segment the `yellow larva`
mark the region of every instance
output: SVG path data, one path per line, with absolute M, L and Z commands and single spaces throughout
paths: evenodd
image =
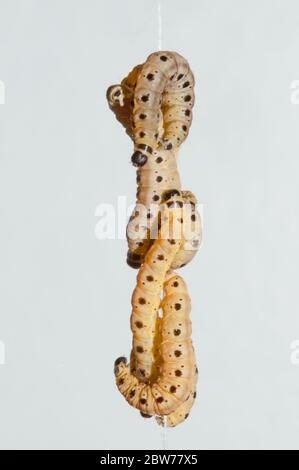
M 182 278 L 172 274 L 168 278 L 164 286 L 165 297 L 162 303 L 163 315 L 161 322 L 161 339 L 160 350 L 161 360 L 157 377 L 145 383 L 138 379 L 131 371 L 124 358 L 120 358 L 116 361 L 115 370 L 116 383 L 121 393 L 130 404 L 141 411 L 146 416 L 156 415 L 161 416 L 169 415 L 170 419 L 169 425 L 173 425 L 175 418 L 172 413 L 178 412 L 181 416 L 180 407 L 186 403 L 184 411 L 194 388 L 195 360 L 191 339 L 191 325 L 189 317 L 191 306 L 186 286 Z
M 181 187 L 176 160 L 176 151 L 157 150 L 144 166 L 137 171 L 137 197 L 136 206 L 128 223 L 127 229 L 128 251 L 128 255 L 127 260 L 129 265 L 135 268 L 139 268 L 150 245 L 157 235 L 160 204 L 165 194 L 179 192 Z M 185 265 L 193 258 L 197 251 L 201 241 L 201 220 L 196 208 L 197 201 L 192 193 L 188 191 L 183 191 L 182 194 L 184 204 L 183 225 L 183 234 L 184 242 L 180 250 L 171 266 L 174 269 Z
M 140 411 L 144 417 L 157 416 L 166 416 L 166 426 L 175 426 L 187 418 L 196 396 L 197 369 L 191 340 L 190 301 L 186 286 L 182 278 L 174 274 L 171 270 L 183 266 L 193 258 L 201 240 L 201 230 L 200 217 L 196 210 L 196 199 L 190 191 L 182 191 L 176 161 L 178 148 L 187 136 L 192 119 L 192 109 L 194 102 L 194 78 L 186 59 L 174 52 L 157 52 L 150 55 L 144 64 L 136 66 L 120 84 L 109 88 L 107 95 L 109 105 L 134 142 L 134 152 L 131 159 L 134 166 L 138 168 L 136 205 L 127 227 L 128 253 L 128 262 L 132 267 L 140 268 L 137 278 L 137 284 L 132 296 L 131 326 L 133 337 L 130 366 L 123 357 L 117 360 L 115 366 L 116 383 L 120 391 L 129 403 Z M 159 316 L 159 309 L 163 309 L 163 318 Z M 162 288 L 164 296 L 161 302 L 160 295 Z
M 134 154 L 133 164 L 138 167 L 137 174 L 137 184 L 136 205 L 127 227 L 128 253 L 127 260 L 130 267 L 139 268 L 145 255 L 157 233 L 159 209 L 163 193 L 170 190 L 180 190 L 181 185 L 177 167 L 177 149 L 186 136 L 192 120 L 192 109 L 194 102 L 194 79 L 187 62 L 183 57 L 174 52 L 158 52 L 150 55 L 144 64 L 136 66 L 120 84 L 108 88 L 107 97 L 111 108 L 130 136 L 134 141 L 135 149 L 141 145 Z M 185 265 L 194 257 L 201 241 L 201 221 L 195 206 L 196 200 L 191 192 L 185 191 L 183 195 L 185 204 L 193 204 L 193 211 L 189 219 L 184 220 L 185 227 L 188 222 L 190 234 L 184 237 L 184 243 L 171 268 L 177 268 Z M 157 105 L 157 109 L 160 114 L 157 123 L 157 141 L 153 144 L 148 139 L 148 127 L 153 125 L 152 120 L 139 119 L 139 111 L 150 106 L 150 100 L 144 100 L 145 96 L 140 92 L 148 86 L 153 92 L 153 96 L 160 95 L 161 105 Z M 164 150 L 170 145 L 159 145 L 167 136 L 166 127 L 168 131 L 173 124 L 176 128 L 172 136 L 175 141 L 171 150 Z M 144 150 L 144 145 L 153 145 L 150 150 Z M 179 98 L 183 103 L 175 104 Z M 175 113 L 170 112 L 175 105 Z
M 161 143 L 161 148 L 168 150 L 179 147 L 188 134 L 192 119 L 192 110 L 194 103 L 194 78 L 187 61 L 182 56 L 175 52 L 165 51 L 159 51 L 150 55 L 144 64 L 136 66 L 122 82 L 118 85 L 109 88 L 107 97 L 111 107 L 116 104 L 122 106 L 126 103 L 132 110 L 131 124 L 125 124 L 128 133 L 133 137 L 135 151 L 131 160 L 138 166 L 144 165 L 147 159 Z
M 142 381 L 147 381 L 152 378 L 154 370 L 154 344 L 156 332 L 156 324 L 161 301 L 160 296 L 166 274 L 180 248 L 182 242 L 181 233 L 178 231 L 176 240 L 173 237 L 173 226 L 177 225 L 180 231 L 181 225 L 176 221 L 182 215 L 182 198 L 176 195 L 171 197 L 165 204 L 161 205 L 161 211 L 162 215 L 159 236 L 147 253 L 144 262 L 137 275 L 137 284 L 132 296 L 132 304 L 131 327 L 133 334 L 133 340 L 134 364 L 131 364 L 134 374 Z M 169 202 L 175 207 L 170 208 L 166 207 Z

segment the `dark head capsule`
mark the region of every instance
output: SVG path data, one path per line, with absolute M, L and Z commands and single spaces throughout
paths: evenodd
M 127 358 L 125 357 L 119 357 L 114 363 L 114 372 L 116 375 L 120 372 L 119 371 L 118 365 L 122 363 L 126 365 L 127 363 Z
M 147 161 L 147 156 L 143 154 L 143 153 L 139 151 L 135 151 L 132 156 L 131 159 L 132 164 L 136 167 L 141 167 L 145 165 Z
M 176 196 L 180 196 L 181 195 L 180 191 L 179 191 L 175 189 L 170 189 L 172 190 L 165 191 L 163 195 L 163 201 L 167 201 L 168 200 L 172 197 L 178 195 Z

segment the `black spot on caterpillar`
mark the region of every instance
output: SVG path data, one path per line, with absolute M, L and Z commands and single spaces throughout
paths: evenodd
M 195 359 L 191 339 L 191 326 L 189 317 L 190 311 L 190 301 L 185 282 L 182 278 L 174 274 L 169 274 L 166 278 L 164 285 L 164 298 L 162 302 L 163 316 L 160 320 L 160 353 L 159 373 L 150 380 L 143 381 L 134 375 L 125 361 L 118 364 L 115 374 L 117 387 L 131 405 L 138 409 L 147 417 L 154 415 L 164 416 L 168 415 L 169 425 L 173 426 L 175 422 L 179 421 L 182 414 L 186 415 L 192 405 L 190 397 L 194 397 L 195 377 Z M 179 312 L 169 314 L 169 307 L 176 297 L 183 299 L 184 308 Z M 178 339 L 168 334 L 178 322 L 182 326 L 182 337 Z M 140 311 L 137 316 L 142 318 L 142 322 L 146 324 L 150 315 Z M 174 282 L 178 282 L 180 289 L 173 287 Z M 179 355 L 174 353 L 180 351 Z M 138 338 L 139 343 L 142 338 Z
M 145 165 L 147 161 L 147 156 L 141 152 L 139 151 L 135 151 L 132 156 L 131 159 L 133 165 L 137 167 L 141 167 Z

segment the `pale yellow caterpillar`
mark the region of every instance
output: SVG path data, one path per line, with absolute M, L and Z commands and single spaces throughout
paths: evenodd
M 138 165 L 145 160 L 144 156 L 149 157 L 161 141 L 163 148 L 167 150 L 178 147 L 186 139 L 192 119 L 192 108 L 194 104 L 194 77 L 186 60 L 180 55 L 174 52 L 160 51 L 150 55 L 138 71 L 134 95 L 133 128 L 135 151 L 133 157 Z M 161 114 L 163 118 L 163 134 L 161 138 L 159 134 Z
M 120 391 L 130 404 L 141 411 L 143 415 L 148 416 L 156 415 L 161 416 L 169 415 L 169 425 L 173 425 L 181 414 L 180 407 L 186 404 L 181 410 L 184 414 L 183 419 L 187 418 L 190 401 L 194 394 L 194 385 L 196 374 L 196 367 L 194 353 L 191 338 L 191 326 L 189 317 L 190 309 L 190 300 L 184 280 L 173 273 L 164 284 L 165 295 L 162 303 L 163 315 L 160 325 L 161 342 L 159 348 L 160 360 L 158 373 L 152 380 L 145 383 L 137 378 L 131 371 L 124 358 L 120 358 L 116 361 L 115 368 L 116 383 Z M 155 250 L 149 253 L 149 260 L 156 255 Z M 147 320 L 142 316 L 144 323 Z M 171 414 L 176 412 L 178 416 Z
M 127 227 L 128 253 L 127 260 L 129 265 L 136 268 L 139 268 L 152 241 L 156 236 L 158 227 L 159 207 L 164 194 L 178 192 L 181 187 L 177 166 L 176 157 L 176 150 L 167 151 L 158 149 L 142 168 L 139 168 L 137 172 L 137 198 L 136 205 Z M 171 267 L 174 269 L 185 265 L 193 258 L 196 253 L 201 241 L 201 222 L 200 217 L 196 209 L 196 199 L 192 193 L 187 191 L 182 191 L 182 195 L 184 200 L 184 218 L 183 243 L 179 252 L 173 262 Z
M 131 159 L 134 166 L 138 167 L 136 205 L 127 227 L 128 253 L 128 262 L 132 267 L 140 268 L 137 278 L 137 285 L 132 296 L 131 328 L 133 333 L 133 343 L 129 366 L 124 358 L 119 358 L 115 365 L 115 375 L 118 388 L 130 404 L 141 411 L 144 417 L 165 416 L 167 426 L 174 426 L 186 419 L 193 404 L 196 394 L 197 370 L 191 339 L 190 301 L 186 286 L 182 278 L 174 274 L 171 270 L 183 266 L 193 258 L 201 240 L 201 230 L 200 217 L 196 210 L 196 197 L 190 192 L 181 190 L 176 158 L 178 148 L 187 136 L 192 119 L 192 109 L 194 102 L 194 78 L 187 61 L 175 52 L 158 52 L 150 55 L 145 63 L 134 68 L 121 84 L 109 88 L 107 94 L 109 105 L 134 142 L 134 152 Z M 160 307 L 163 311 L 163 317 L 158 316 Z M 160 296 L 162 289 L 164 294 L 162 302 Z
M 169 190 L 180 190 L 181 186 L 177 166 L 177 149 L 187 135 L 192 119 L 192 109 L 194 102 L 194 78 L 186 59 L 174 52 L 158 52 L 150 55 L 144 64 L 136 66 L 120 84 L 109 88 L 107 94 L 108 102 L 118 118 L 126 128 L 127 132 L 134 141 L 134 147 L 138 149 L 132 158 L 133 164 L 138 167 L 137 174 L 137 184 L 136 205 L 127 227 L 128 253 L 127 261 L 130 266 L 139 268 L 150 245 L 157 234 L 159 210 L 162 194 Z M 201 223 L 199 215 L 196 209 L 196 199 L 191 192 L 183 192 L 184 202 L 193 206 L 188 217 L 184 221 L 185 227 L 189 227 L 184 237 L 184 243 L 178 255 L 172 264 L 173 268 L 184 266 L 194 257 L 201 241 Z M 140 119 L 141 110 L 152 109 L 153 103 L 150 96 L 155 97 L 159 96 L 159 100 L 154 101 L 157 110 L 156 137 L 154 143 L 149 141 L 148 128 L 153 126 L 152 119 Z M 166 139 L 167 145 L 158 145 Z M 148 87 L 147 95 L 141 94 Z M 173 145 L 168 140 L 171 136 Z M 169 135 L 172 128 L 173 134 Z M 146 151 L 144 145 L 148 146 Z
M 144 262 L 137 275 L 137 284 L 132 296 L 132 304 L 131 327 L 133 334 L 133 349 L 134 365 L 131 364 L 133 372 L 140 380 L 147 381 L 152 379 L 154 373 L 155 359 L 154 343 L 157 332 L 157 319 L 161 301 L 160 296 L 166 274 L 169 270 L 175 257 L 179 250 L 182 243 L 182 223 L 178 221 L 181 220 L 183 211 L 183 198 L 179 195 L 171 195 L 161 206 L 161 219 L 158 239 L 154 243 L 147 253 Z M 176 227 L 176 232 L 174 235 L 174 227 Z

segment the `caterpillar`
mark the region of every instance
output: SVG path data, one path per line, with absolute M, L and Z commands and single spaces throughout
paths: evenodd
M 144 64 L 136 66 L 119 85 L 112 86 L 108 89 L 107 96 L 110 105 L 134 142 L 135 151 L 132 157 L 133 165 L 137 167 L 137 182 L 136 205 L 127 227 L 128 252 L 127 261 L 131 267 L 139 268 L 143 261 L 144 256 L 156 235 L 159 213 L 157 209 L 163 193 L 168 190 L 181 190 L 181 185 L 176 160 L 178 147 L 187 136 L 192 120 L 192 109 L 194 102 L 194 78 L 186 59 L 174 52 L 158 52 L 150 55 Z M 201 221 L 196 208 L 196 199 L 192 193 L 184 192 L 185 202 L 192 204 L 194 210 L 190 214 L 191 224 L 188 237 L 185 237 L 185 243 L 173 264 L 174 269 L 185 265 L 193 258 L 201 242 Z M 156 120 L 154 125 L 150 114 L 143 119 L 139 117 L 154 109 L 156 110 Z M 150 139 L 153 124 L 156 130 L 154 142 Z M 165 151 L 165 140 L 167 144 Z
M 201 241 L 201 222 L 196 207 L 196 197 L 189 191 L 182 191 L 177 165 L 178 148 L 187 136 L 192 120 L 192 109 L 194 102 L 194 78 L 187 61 L 175 52 L 158 52 L 150 55 L 144 64 L 136 66 L 120 84 L 109 87 L 107 94 L 108 104 L 134 143 L 134 150 L 131 161 L 137 169 L 137 182 L 136 205 L 127 226 L 128 255 L 126 260 L 131 267 L 138 268 L 137 284 L 132 295 L 131 329 L 133 336 L 130 364 L 123 356 L 116 361 L 114 371 L 118 389 L 131 405 L 140 410 L 143 417 L 155 416 L 160 425 L 162 416 L 166 417 L 163 423 L 173 427 L 187 418 L 196 396 L 197 370 L 191 338 L 191 325 L 189 317 L 191 306 L 185 281 L 171 270 L 186 265 L 194 257 Z M 161 308 L 164 316 L 158 316 Z M 164 296 L 161 302 L 161 290 Z
M 177 407 L 177 409 L 162 419 L 161 420 L 161 416 L 156 416 L 156 421 L 160 426 L 174 427 L 186 420 L 188 417 L 195 401 L 197 394 L 196 387 L 198 379 L 198 370 L 196 366 L 190 393 L 186 401 Z M 148 416 L 143 416 L 146 417 Z
M 133 344 L 130 367 L 124 358 L 120 358 L 116 361 L 115 368 L 116 382 L 119 390 L 130 404 L 141 411 L 142 415 L 146 417 L 154 415 L 162 416 L 168 415 L 167 422 L 169 426 L 173 426 L 188 416 L 187 410 L 192 403 L 194 392 L 196 369 L 195 358 L 191 340 L 191 325 L 189 317 L 191 306 L 186 285 L 182 278 L 173 273 L 167 273 L 173 258 L 181 245 L 181 234 L 178 234 L 178 239 L 166 238 L 174 235 L 174 229 L 182 210 L 182 197 L 178 195 L 173 195 L 161 206 L 162 216 L 162 221 L 159 237 L 147 253 L 145 260 L 137 276 L 137 286 L 133 293 L 132 300 L 133 310 L 131 318 L 131 326 L 133 334 Z M 163 284 L 164 297 L 161 303 L 159 295 Z M 159 306 L 163 311 L 163 316 L 161 320 L 158 316 Z M 155 339 L 159 341 L 156 351 L 154 346 Z
M 142 166 L 151 155 L 153 150 L 162 144 L 162 148 L 168 150 L 179 147 L 187 137 L 192 121 L 192 110 L 194 103 L 194 77 L 187 61 L 176 52 L 160 51 L 149 55 L 144 64 L 136 66 L 122 82 L 118 85 L 111 87 L 108 91 L 108 100 L 110 104 L 117 103 L 123 105 L 125 100 L 129 102 L 133 112 L 131 126 L 127 127 L 127 132 L 133 136 L 135 152 L 132 157 L 133 162 L 138 166 Z
M 115 374 L 117 387 L 130 404 L 141 411 L 143 415 L 148 416 L 156 415 L 161 416 L 168 415 L 168 420 L 174 420 L 175 416 L 171 413 L 178 413 L 179 407 L 187 403 L 194 394 L 194 378 L 196 374 L 195 358 L 191 338 L 191 326 L 189 316 L 191 306 L 186 286 L 182 278 L 172 273 L 164 283 L 164 298 L 162 303 L 163 315 L 160 325 L 161 342 L 159 346 L 159 352 L 161 359 L 159 366 L 159 372 L 153 380 L 145 383 L 135 376 L 124 358 L 117 359 L 115 366 Z M 156 254 L 155 249 L 146 256 L 149 263 Z M 146 316 L 142 315 L 142 320 L 146 322 Z M 184 416 L 186 419 L 187 412 Z
M 137 170 L 137 199 L 135 208 L 128 223 L 127 230 L 128 252 L 127 257 L 127 261 L 129 265 L 135 268 L 139 268 L 149 247 L 156 236 L 158 230 L 159 214 L 159 206 L 163 198 L 163 194 L 181 191 L 181 185 L 177 168 L 176 155 L 176 151 L 154 150 L 153 158 L 148 160 L 145 165 Z M 185 211 L 183 237 L 184 242 L 181 247 L 180 251 L 174 260 L 171 267 L 175 269 L 183 266 L 190 262 L 195 255 L 200 245 L 202 229 L 201 228 L 201 220 L 196 207 L 197 202 L 195 197 L 190 191 L 183 191 L 182 193 Z

